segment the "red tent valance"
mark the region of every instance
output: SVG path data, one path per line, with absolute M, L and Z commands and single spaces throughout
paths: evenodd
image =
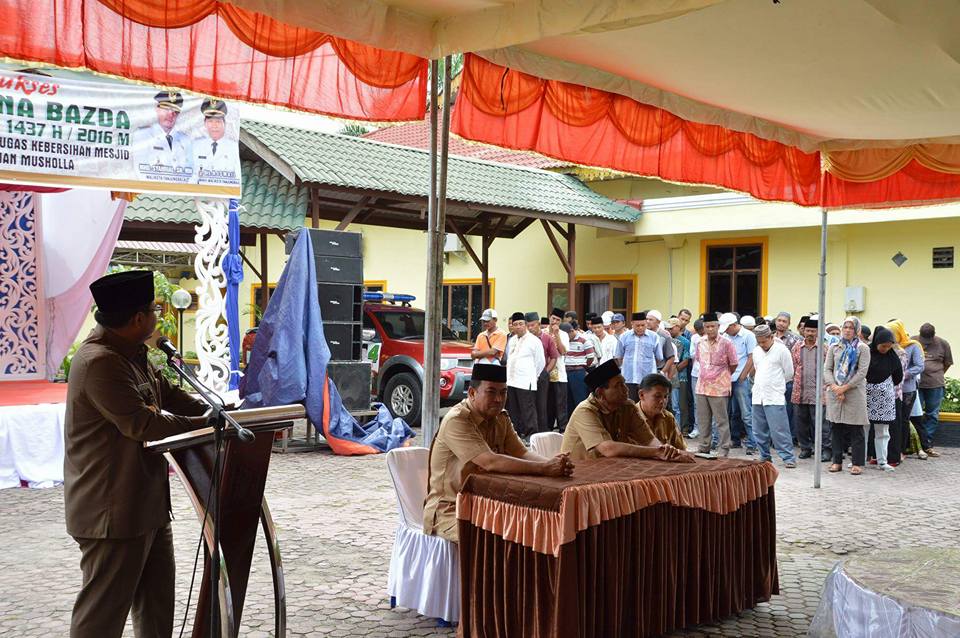
M 741 191 L 763 200 L 791 201 L 804 206 L 851 207 L 891 207 L 960 199 L 960 147 L 953 145 L 926 145 L 889 149 L 876 148 L 828 153 L 822 198 L 820 189 L 821 153 L 806 153 L 787 145 L 713 125 L 691 122 L 666 111 L 617 94 L 557 81 L 545 80 L 491 63 L 475 55 L 466 55 L 462 83 L 452 121 L 453 130 L 462 137 L 514 149 L 530 150 L 577 164 L 607 168 L 680 182 L 715 185 Z
M 81 68 L 222 97 L 262 102 L 352 119 L 379 121 L 420 120 L 425 112 L 427 61 L 414 55 L 380 49 L 279 22 L 273 18 L 213 0 L 0 0 L 0 54 L 19 60 L 43 62 L 71 68 Z
M 491 63 L 473 55 L 466 55 L 462 85 L 452 120 L 453 131 L 463 137 L 515 149 L 530 150 L 575 163 L 658 177 L 675 181 L 716 185 L 747 192 L 760 199 L 792 201 L 802 205 L 818 205 L 820 162 L 819 153 L 805 153 L 789 146 L 719 127 L 686 121 L 666 111 L 623 96 L 563 82 L 544 80 Z

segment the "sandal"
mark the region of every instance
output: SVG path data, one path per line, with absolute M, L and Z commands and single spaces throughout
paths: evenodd
M 850 470 L 850 474 L 853 475 L 861 475 L 863 470 L 860 466 L 853 466 Z
M 828 467 L 828 472 L 834 473 L 841 472 L 843 467 L 839 464 L 833 464 Z

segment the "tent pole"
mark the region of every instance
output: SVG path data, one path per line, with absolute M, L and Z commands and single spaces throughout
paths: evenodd
M 567 260 L 569 265 L 568 276 L 568 309 L 577 312 L 578 308 L 577 304 L 576 261 L 576 226 L 572 223 L 568 224 L 567 239 Z M 585 305 L 582 313 L 578 313 L 579 318 L 585 323 L 585 314 L 588 310 Z
M 820 459 L 823 443 L 822 438 L 824 413 L 823 406 L 824 339 L 825 323 L 825 304 L 828 212 L 826 207 L 821 207 L 821 240 L 818 305 L 818 322 L 816 359 L 819 363 L 816 370 L 815 419 L 814 479 L 814 488 L 821 488 L 822 463 Z
M 424 445 L 429 448 L 439 426 L 440 393 L 439 382 L 441 335 L 440 329 L 443 270 L 442 250 L 444 241 L 448 146 L 449 142 L 449 99 L 451 80 L 451 60 L 448 55 L 444 60 L 444 104 L 440 145 L 438 149 L 439 61 L 431 59 L 430 74 L 430 103 L 429 107 L 431 130 L 430 167 L 430 196 L 428 204 L 428 252 L 426 282 L 425 334 L 424 347 L 424 370 L 421 423 Z M 439 154 L 439 175 L 438 170 L 438 150 Z

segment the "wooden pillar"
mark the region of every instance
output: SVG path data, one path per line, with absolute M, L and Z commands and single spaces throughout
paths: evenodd
M 311 227 L 315 229 L 319 229 L 319 219 L 320 199 L 315 186 L 310 186 L 311 218 Z
M 568 273 L 568 309 L 576 311 L 577 307 L 576 298 L 576 273 L 575 260 L 576 228 L 574 223 L 568 224 L 567 239 L 567 261 L 569 266 Z
M 267 243 L 268 233 L 262 232 L 259 237 L 260 249 L 260 276 L 263 302 L 263 306 L 262 310 L 266 310 L 270 295 L 268 268 L 268 250 Z
M 481 256 L 481 276 L 482 298 L 482 306 L 484 310 L 490 306 L 489 281 L 489 252 L 490 240 L 487 234 L 482 235 Z

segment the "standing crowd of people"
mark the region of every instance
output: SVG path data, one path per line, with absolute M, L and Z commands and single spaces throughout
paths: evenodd
M 805 314 L 794 328 L 790 313 L 758 318 L 733 313 L 705 313 L 695 320 L 687 308 L 664 320 L 658 309 L 632 313 L 629 317 L 609 311 L 585 316 L 583 325 L 575 312 L 554 308 L 546 318 L 535 312 L 512 313 L 506 331 L 499 329 L 497 311 L 488 308 L 482 315 L 483 331 L 477 338 L 473 356 L 478 362 L 504 366 L 507 389 L 507 410 L 516 433 L 524 439 L 537 432 L 566 431 L 572 413 L 594 395 L 587 376 L 609 361 L 615 362 L 630 401 L 639 404 L 645 384 L 669 383 L 665 405 L 675 424 L 681 450 L 684 437 L 693 440 L 694 452 L 727 456 L 731 448 L 745 448 L 745 453 L 769 461 L 775 453 L 787 469 L 815 453 L 817 366 L 822 365 L 823 424 L 820 462 L 830 462 L 829 472 L 843 471 L 843 457 L 848 454 L 850 474 L 861 474 L 867 464 L 892 472 L 909 454 L 921 459 L 940 456 L 933 446 L 946 384 L 945 375 L 953 362 L 950 345 L 926 322 L 912 338 L 902 321 L 894 319 L 871 330 L 855 317 L 824 325 L 823 362 L 817 362 L 818 316 Z

